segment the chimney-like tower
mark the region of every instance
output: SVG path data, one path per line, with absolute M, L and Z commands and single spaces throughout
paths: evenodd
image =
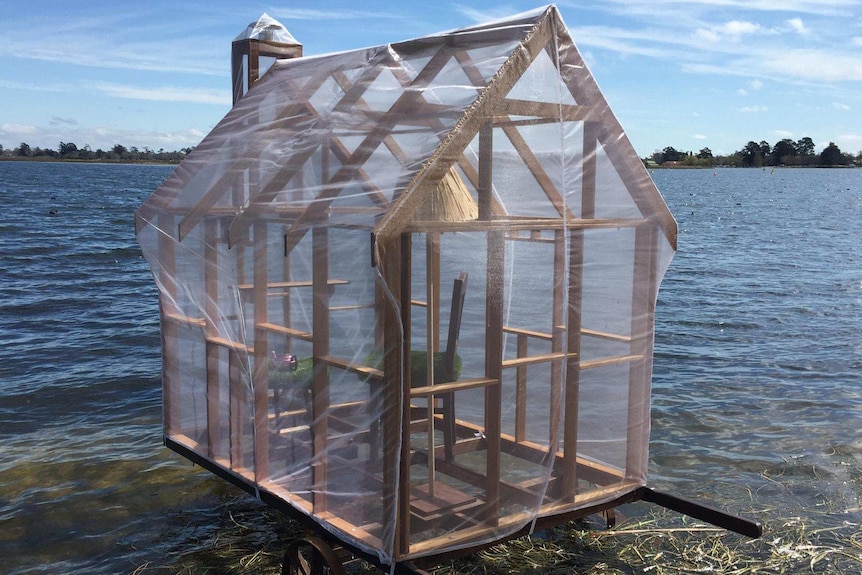
M 232 61 L 233 105 L 249 90 L 276 59 L 283 58 L 297 58 L 302 56 L 302 45 L 287 30 L 281 23 L 264 13 L 257 21 L 250 23 L 247 27 L 232 43 Z

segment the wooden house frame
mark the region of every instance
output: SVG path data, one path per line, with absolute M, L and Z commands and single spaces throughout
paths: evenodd
M 498 22 L 377 48 L 277 62 L 135 214 L 138 235 L 159 287 L 162 320 L 165 441 L 172 448 L 273 504 L 301 517 L 378 563 L 398 565 L 473 547 L 643 497 L 648 454 L 653 317 L 659 283 L 675 249 L 677 225 L 577 51 L 556 8 L 550 7 Z M 449 327 L 449 355 L 440 351 L 443 328 Z M 293 356 L 295 372 L 272 359 Z M 456 342 L 461 374 L 451 373 Z

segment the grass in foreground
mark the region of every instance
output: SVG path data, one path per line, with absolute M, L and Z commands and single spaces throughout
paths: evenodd
M 433 570 L 434 575 L 626 575 L 630 574 L 673 575 L 712 573 L 739 575 L 826 573 L 840 575 L 862 573 L 862 531 L 858 524 L 841 520 L 833 513 L 824 513 L 822 524 L 832 527 L 813 527 L 800 518 L 776 519 L 766 524 L 762 539 L 752 540 L 693 521 L 654 507 L 638 506 L 639 519 L 626 519 L 613 529 L 603 529 L 601 523 L 594 521 L 574 522 L 545 532 L 492 547 L 473 556 L 441 565 Z M 152 574 L 216 575 L 241 574 L 279 574 L 286 542 L 302 533 L 301 526 L 245 495 L 231 495 L 220 507 L 217 527 L 186 541 L 162 566 L 143 565 L 134 571 L 135 575 Z M 368 565 L 354 562 L 348 570 L 355 575 L 381 573 Z

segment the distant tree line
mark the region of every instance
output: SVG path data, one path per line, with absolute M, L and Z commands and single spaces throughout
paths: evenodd
M 679 151 L 669 146 L 644 159 L 646 165 L 697 167 L 728 166 L 739 167 L 788 166 L 837 166 L 862 165 L 862 150 L 855 155 L 842 152 L 836 144 L 831 142 L 819 154 L 815 153 L 815 144 L 810 137 L 804 137 L 797 141 L 787 138 L 777 141 L 773 147 L 766 141 L 756 142 L 751 140 L 739 150 L 725 156 L 713 154 L 709 148 L 705 147 L 696 153 Z
M 58 149 L 41 148 L 37 147 L 33 148 L 23 141 L 19 146 L 11 150 L 4 150 L 0 144 L 0 156 L 5 158 L 26 159 L 46 159 L 80 161 L 104 161 L 180 163 L 193 148 L 186 148 L 176 151 L 168 151 L 161 149 L 154 151 L 147 147 L 140 149 L 133 146 L 128 148 L 118 143 L 108 150 L 97 149 L 93 151 L 88 144 L 80 148 L 73 142 L 60 142 Z

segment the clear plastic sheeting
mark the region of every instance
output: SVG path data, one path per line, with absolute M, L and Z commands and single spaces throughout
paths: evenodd
M 492 543 L 543 518 L 582 516 L 645 485 L 648 453 L 654 307 L 660 282 L 676 246 L 676 224 L 577 51 L 556 8 L 550 7 L 486 25 L 354 52 L 277 61 L 137 212 L 137 235 L 159 287 L 163 342 L 164 428 L 169 445 L 195 455 L 210 468 L 309 517 L 337 537 L 387 564 Z

